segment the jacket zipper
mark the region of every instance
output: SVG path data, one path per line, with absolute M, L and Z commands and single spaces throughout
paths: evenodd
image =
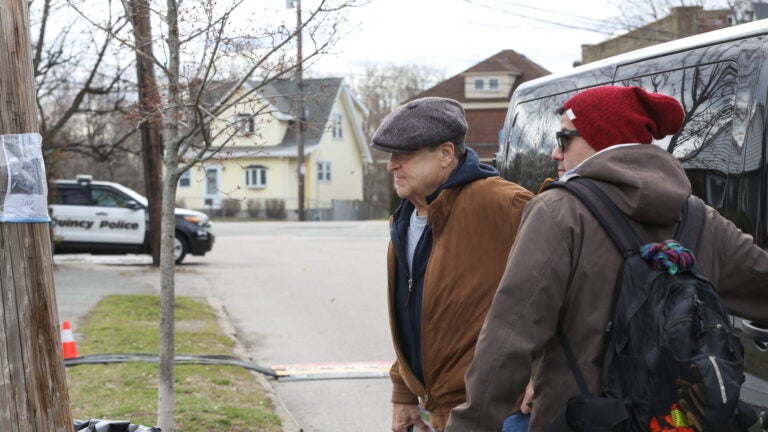
M 410 303 L 411 297 L 413 290 L 413 281 L 412 277 L 409 277 L 408 282 L 408 293 L 405 305 L 408 306 Z

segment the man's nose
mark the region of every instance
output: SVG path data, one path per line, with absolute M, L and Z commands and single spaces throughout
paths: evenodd
M 560 150 L 558 146 L 555 146 L 553 150 L 552 149 L 551 158 L 552 160 L 557 161 L 562 160 L 563 153 Z
M 391 155 L 389 159 L 387 165 L 387 169 L 390 173 L 391 172 L 395 170 L 399 164 L 396 159 L 394 155 Z

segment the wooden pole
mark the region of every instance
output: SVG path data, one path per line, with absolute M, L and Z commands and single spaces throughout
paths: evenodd
M 153 267 L 160 265 L 161 222 L 162 212 L 162 139 L 161 130 L 162 124 L 158 111 L 158 107 L 161 101 L 154 70 L 149 0 L 130 0 L 127 6 L 132 20 L 136 47 L 137 65 L 137 76 L 139 92 L 140 120 L 140 126 L 146 195 L 148 199 L 149 225 L 149 241 Z
M 304 105 L 303 61 L 302 44 L 302 35 L 301 0 L 296 0 L 297 16 L 297 74 L 296 78 L 299 92 L 296 134 L 297 134 L 297 159 L 298 181 L 298 221 L 306 221 L 305 204 L 305 178 L 306 172 L 304 151 L 306 120 Z
M 74 425 L 71 415 L 62 350 L 54 286 L 50 232 L 47 223 L 0 223 L 0 302 L 2 317 L 0 321 L 0 431 L 7 432 L 72 432 Z M 28 0 L 0 0 L 0 135 L 38 132 L 29 28 Z M 8 174 L 5 167 L 0 166 L 0 198 L 4 196 Z

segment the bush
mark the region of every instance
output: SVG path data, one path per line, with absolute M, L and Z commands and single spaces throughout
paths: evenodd
M 265 205 L 266 203 L 266 215 L 268 219 L 284 220 L 286 217 L 285 205 L 285 201 L 281 199 L 267 199 Z
M 241 208 L 241 200 L 236 199 L 232 198 L 227 198 L 222 200 L 221 207 L 222 216 L 226 217 L 229 216 L 237 216 L 237 214 Z
M 246 206 L 249 216 L 255 218 L 260 216 L 261 214 L 262 203 L 260 199 L 248 199 L 246 202 Z

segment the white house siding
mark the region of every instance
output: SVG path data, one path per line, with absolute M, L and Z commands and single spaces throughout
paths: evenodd
M 270 106 L 266 106 L 263 100 L 255 98 L 226 109 L 211 125 L 211 135 L 215 140 L 215 145 L 220 145 L 223 140 L 231 140 L 227 145 L 238 146 L 262 146 L 266 148 L 279 145 L 282 141 L 289 123 L 276 119 L 272 112 L 275 108 Z M 232 136 L 234 129 L 226 130 L 222 129 L 232 127 L 232 122 L 237 114 L 252 114 L 258 112 L 263 111 L 255 116 L 255 135 Z M 235 97 L 242 95 L 242 90 Z
M 351 122 L 351 113 L 344 109 L 344 105 L 337 100 L 331 112 L 339 112 L 343 114 L 342 132 L 343 138 L 339 139 L 333 138 L 329 124 L 329 131 L 324 136 L 317 151 L 312 154 L 308 166 L 308 179 L 311 174 L 310 190 L 308 196 L 312 201 L 311 206 L 321 208 L 330 208 L 332 200 L 363 200 L 363 168 L 359 149 L 356 144 Z M 332 177 L 331 182 L 319 182 L 317 178 L 318 161 L 330 161 L 332 165 Z

